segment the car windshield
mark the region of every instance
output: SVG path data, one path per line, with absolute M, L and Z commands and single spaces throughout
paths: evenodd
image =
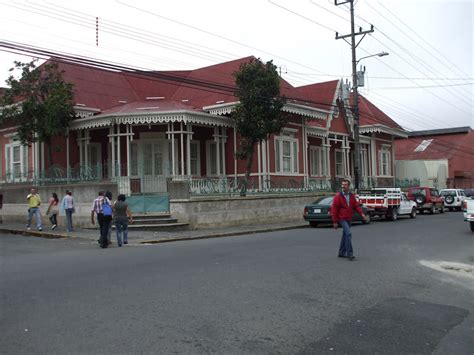
M 446 191 L 441 191 L 440 195 L 441 194 L 443 196 L 456 196 L 456 191 L 452 190 L 444 190 Z
M 322 197 L 313 202 L 313 204 L 327 205 L 331 205 L 333 200 L 333 197 Z

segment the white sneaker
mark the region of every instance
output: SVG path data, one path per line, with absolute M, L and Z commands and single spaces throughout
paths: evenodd
M 39 226 L 38 231 L 42 231 L 42 227 L 40 227 Z
M 57 228 L 57 225 L 55 224 L 50 228 L 53 230 Z
M 31 227 L 27 227 L 28 232 L 30 229 L 31 231 Z

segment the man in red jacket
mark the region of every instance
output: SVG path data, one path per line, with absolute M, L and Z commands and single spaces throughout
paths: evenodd
M 347 258 L 351 261 L 355 259 L 351 240 L 352 236 L 351 231 L 351 223 L 354 209 L 365 219 L 366 217 L 354 196 L 350 191 L 349 187 L 351 182 L 345 178 L 342 182 L 342 191 L 337 193 L 333 200 L 331 208 L 331 213 L 333 222 L 333 226 L 336 230 L 340 224 L 343 230 L 342 238 L 340 244 L 338 257 Z

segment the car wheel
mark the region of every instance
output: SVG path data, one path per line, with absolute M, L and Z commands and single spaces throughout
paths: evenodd
M 412 210 L 410 214 L 410 218 L 416 218 L 417 212 L 416 213 L 416 208 L 412 208 Z
M 398 215 L 397 208 L 392 208 L 390 216 L 390 220 L 395 221 L 398 219 Z
M 310 221 L 309 223 L 311 227 L 316 228 L 318 226 L 318 222 Z
M 434 214 L 435 212 L 435 207 L 433 203 L 432 205 L 429 211 L 430 211 L 430 214 Z
M 470 225 L 471 232 L 474 232 L 474 221 L 473 223 L 471 220 Z
M 415 201 L 416 203 L 421 205 L 424 204 L 425 200 L 426 200 L 424 196 L 422 195 L 418 195 L 415 197 Z
M 454 201 L 454 197 L 450 195 L 449 195 L 445 197 L 445 200 L 447 204 L 452 204 Z

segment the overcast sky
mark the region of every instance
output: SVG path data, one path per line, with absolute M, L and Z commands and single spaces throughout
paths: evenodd
M 191 69 L 253 55 L 265 61 L 272 60 L 281 70 L 282 76 L 295 86 L 343 78 L 351 80 L 351 47 L 343 39 L 335 40 L 335 31 L 342 35 L 350 33 L 350 14 L 348 5 L 335 6 L 333 0 L 199 0 L 146 1 L 142 0 L 85 0 L 70 2 L 51 0 L 12 1 L 0 0 L 1 40 L 33 45 L 51 50 L 86 56 L 152 70 L 168 70 Z M 356 26 L 367 30 L 374 24 L 374 32 L 363 39 L 357 48 L 357 59 L 385 51 L 389 56 L 365 58 L 359 64 L 366 67 L 366 83 L 359 91 L 406 129 L 417 130 L 464 126 L 474 127 L 473 19 L 474 15 L 474 0 L 355 0 Z M 29 61 L 28 57 L 6 52 L 0 47 L 0 86 L 3 86 L 14 60 Z M 98 47 L 96 43 L 95 17 L 99 17 Z

